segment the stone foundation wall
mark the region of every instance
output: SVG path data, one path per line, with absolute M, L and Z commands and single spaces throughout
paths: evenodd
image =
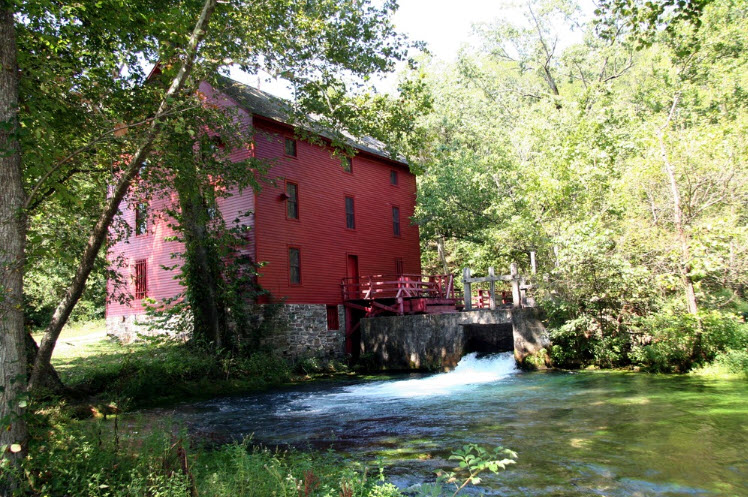
M 293 360 L 312 357 L 330 359 L 343 357 L 345 344 L 344 317 L 343 306 L 338 306 L 338 312 L 340 326 L 338 330 L 328 330 L 326 304 L 285 304 L 279 306 L 279 313 L 273 317 L 273 323 L 269 332 L 263 342 L 271 347 L 274 353 Z
M 328 330 L 326 305 L 320 304 L 277 304 L 277 309 L 267 327 L 267 334 L 263 341 L 274 353 L 292 360 L 311 357 L 330 359 L 343 357 L 345 345 L 345 314 L 343 306 L 338 306 L 339 330 Z M 138 335 L 147 336 L 170 335 L 166 330 L 148 330 L 149 317 L 143 314 L 132 315 L 107 317 L 106 322 L 107 334 L 117 338 L 124 343 L 130 343 L 138 338 Z
M 107 335 L 118 339 L 123 343 L 130 343 L 138 339 L 138 335 L 147 337 L 150 336 L 170 336 L 176 338 L 186 339 L 189 333 L 177 333 L 159 329 L 149 329 L 152 318 L 144 314 L 132 314 L 125 316 L 111 316 L 106 318 L 106 327 Z

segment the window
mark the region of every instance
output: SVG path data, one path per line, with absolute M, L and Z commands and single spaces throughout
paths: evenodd
M 147 283 L 147 260 L 137 260 L 135 263 L 135 299 L 140 300 L 146 297 L 148 292 Z
M 392 207 L 393 234 L 395 236 L 401 236 L 400 223 L 400 212 L 399 207 Z
M 298 185 L 294 183 L 288 182 L 286 184 L 286 205 L 287 209 L 286 211 L 287 219 L 299 219 L 298 191 Z
M 135 211 L 135 235 L 143 235 L 147 233 L 147 203 L 137 203 Z
M 205 189 L 202 200 L 208 220 L 212 221 L 216 219 L 218 215 L 218 208 L 216 196 L 215 191 L 213 187 L 209 187 Z
M 395 260 L 396 274 L 401 277 L 404 273 L 403 259 L 401 258 L 396 258 Z
M 285 138 L 284 151 L 286 156 L 295 157 L 297 156 L 297 147 L 296 140 L 289 138 Z
M 327 330 L 339 330 L 339 326 L 338 305 L 326 305 L 327 317 Z
M 346 227 L 349 229 L 355 229 L 355 218 L 354 201 L 354 197 L 345 197 L 346 221 Z
M 352 158 L 350 157 L 344 157 L 342 160 L 342 166 L 344 171 L 347 172 L 352 173 Z
M 212 153 L 217 153 L 225 150 L 225 144 L 220 136 L 218 135 L 210 137 L 209 148 Z
M 391 170 L 390 173 L 390 181 L 391 185 L 396 186 L 398 185 L 398 172 L 395 170 Z
M 301 284 L 301 273 L 300 252 L 299 248 L 290 247 L 289 250 L 289 280 L 291 284 Z

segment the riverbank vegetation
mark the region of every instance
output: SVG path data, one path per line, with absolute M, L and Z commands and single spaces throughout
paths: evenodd
M 601 2 L 595 22 L 582 22 L 581 11 L 571 2 L 528 2 L 523 8 L 525 23 L 500 20 L 477 26 L 474 46 L 461 52 L 454 64 L 428 59 L 421 74 L 433 96 L 434 111 L 422 121 L 427 136 L 416 219 L 420 226 L 427 271 L 459 273 L 465 265 L 484 275 L 489 267 L 505 268 L 514 261 L 529 275 L 529 251 L 538 253 L 537 300 L 545 310 L 554 347 L 548 352 L 560 367 L 634 367 L 653 372 L 684 372 L 718 363 L 729 371 L 745 373 L 748 263 L 748 100 L 746 94 L 748 67 L 748 4 L 737 0 L 720 2 L 683 2 L 683 17 L 659 6 L 668 2 Z M 564 44 L 560 27 L 578 27 L 577 42 Z

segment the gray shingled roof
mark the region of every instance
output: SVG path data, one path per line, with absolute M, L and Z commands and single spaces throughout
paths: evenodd
M 286 124 L 293 125 L 293 110 L 290 103 L 273 95 L 223 76 L 218 76 L 218 88 L 233 99 L 246 110 L 253 114 Z M 377 156 L 407 164 L 404 159 L 394 159 L 387 153 L 385 144 L 371 137 L 358 137 L 346 136 L 349 145 L 359 150 L 367 152 Z M 324 137 L 332 139 L 332 135 L 319 130 L 313 131 Z

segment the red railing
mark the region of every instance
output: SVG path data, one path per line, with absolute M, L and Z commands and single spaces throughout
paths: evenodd
M 357 300 L 362 299 L 369 300 L 391 298 L 424 298 L 451 299 L 455 298 L 453 275 L 435 275 L 404 274 L 400 275 L 378 275 L 344 278 L 341 283 L 343 300 Z

